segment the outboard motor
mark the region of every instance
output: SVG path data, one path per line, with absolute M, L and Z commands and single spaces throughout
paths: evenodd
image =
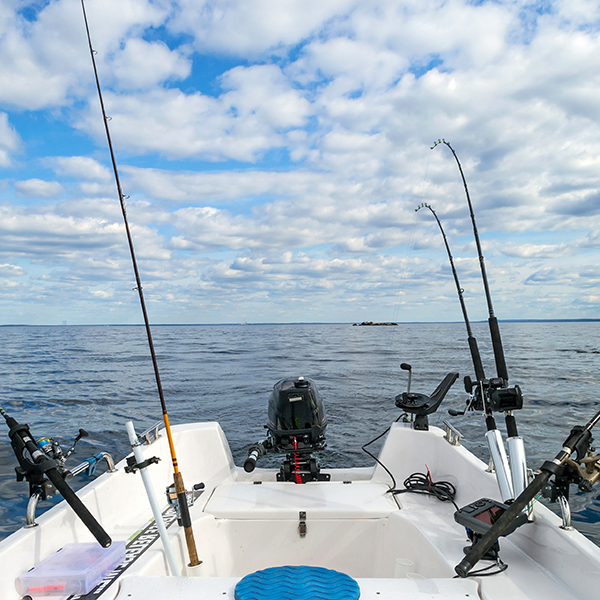
M 309 481 L 326 481 L 330 479 L 329 474 L 321 474 L 315 458 L 311 457 L 312 452 L 323 450 L 326 446 L 325 435 L 327 421 L 321 396 L 314 382 L 303 377 L 285 378 L 275 384 L 268 403 L 268 421 L 266 427 L 271 435 L 265 440 L 250 447 L 244 466 L 245 472 L 253 472 L 257 460 L 268 452 L 286 453 L 286 458 L 277 476 L 278 481 L 293 481 L 297 483 L 305 483 Z

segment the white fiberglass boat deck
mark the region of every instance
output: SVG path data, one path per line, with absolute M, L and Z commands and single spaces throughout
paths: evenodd
M 454 522 L 454 505 L 429 496 L 408 493 L 395 496 L 389 493 L 390 476 L 381 467 L 327 470 L 332 480 L 299 484 L 276 481 L 276 470 L 257 469 L 251 474 L 234 465 L 229 446 L 218 423 L 201 423 L 173 427 L 174 439 L 187 486 L 202 482 L 205 489 L 190 509 L 201 566 L 189 568 L 183 530 L 171 516 L 168 534 L 181 570 L 177 577 L 169 576 L 168 564 L 160 540 L 151 527 L 152 515 L 139 473 L 124 473 L 124 460 L 115 473 L 105 473 L 78 494 L 114 541 L 128 541 L 126 564 L 107 578 L 97 591 L 82 597 L 103 600 L 234 598 L 234 587 L 243 576 L 268 567 L 288 565 L 311 565 L 339 571 L 357 579 L 363 599 L 521 599 L 566 600 L 595 598 L 600 574 L 600 549 L 577 532 L 560 529 L 561 520 L 542 505 L 535 504 L 532 521 L 500 541 L 502 559 L 508 566 L 507 571 L 486 577 L 455 578 L 454 566 L 464 557 L 463 549 L 467 544 L 464 527 Z M 379 458 L 399 481 L 428 468 L 434 481 L 446 480 L 457 487 L 456 502 L 460 507 L 483 497 L 500 499 L 495 476 L 464 447 L 449 444 L 440 430 L 418 431 L 399 423 L 392 426 Z M 19 576 L 68 543 L 93 542 L 91 535 L 65 501 L 38 518 L 38 527 L 21 529 L 0 544 L 1 583 L 0 598 L 9 600 L 22 598 L 17 585 Z M 172 480 L 169 451 L 165 436 L 142 449 L 146 459 L 157 455 L 161 460 L 147 469 L 166 515 L 172 515 L 163 490 Z M 302 520 L 306 526 L 305 536 L 299 526 Z M 491 564 L 482 561 L 477 568 Z

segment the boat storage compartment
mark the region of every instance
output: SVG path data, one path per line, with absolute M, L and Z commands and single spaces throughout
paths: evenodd
M 45 559 L 18 578 L 20 593 L 36 596 L 64 596 L 72 594 L 88 594 L 109 573 L 125 560 L 126 542 L 113 542 L 108 548 L 104 548 L 94 541 L 90 543 L 73 543 L 67 544 L 54 554 Z

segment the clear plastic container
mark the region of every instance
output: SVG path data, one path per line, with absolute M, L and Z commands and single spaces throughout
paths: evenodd
M 20 576 L 18 581 L 21 594 L 28 594 L 34 596 L 63 596 L 73 594 L 87 594 L 106 576 L 125 560 L 126 542 L 114 542 L 107 548 L 103 548 L 97 542 L 91 543 L 77 543 L 67 544 L 53 555 L 45 559 L 28 571 Z

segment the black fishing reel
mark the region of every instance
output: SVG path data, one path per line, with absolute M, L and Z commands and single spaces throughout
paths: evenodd
M 523 405 L 523 395 L 519 386 L 507 387 L 503 378 L 496 378 L 486 379 L 475 382 L 469 376 L 465 376 L 464 381 L 465 390 L 469 395 L 467 401 L 467 405 L 464 411 L 448 410 L 452 416 L 461 415 L 468 411 L 486 411 L 486 404 L 494 412 L 509 412 L 522 409 Z
M 552 502 L 556 502 L 562 496 L 565 500 L 569 500 L 569 493 L 571 484 L 577 485 L 579 491 L 586 493 L 591 491 L 593 486 L 600 478 L 600 454 L 595 454 L 596 450 L 592 445 L 593 439 L 590 432 L 586 435 L 581 436 L 584 428 L 576 425 L 571 431 L 569 436 L 563 445 L 568 446 L 573 439 L 580 437 L 578 443 L 574 445 L 573 450 L 576 458 L 568 458 L 560 468 L 554 468 L 554 478 L 542 489 L 542 496 Z M 546 468 L 550 465 L 545 463 Z
M 297 378 L 285 378 L 275 384 L 268 403 L 268 419 L 266 427 L 270 434 L 264 441 L 253 444 L 250 448 L 244 466 L 245 472 L 252 472 L 255 468 L 257 460 L 267 453 L 285 453 L 287 456 L 277 476 L 278 481 L 293 481 L 304 484 L 308 481 L 329 480 L 329 475 L 320 473 L 316 460 L 310 456 L 312 452 L 323 450 L 326 446 L 325 433 L 327 422 L 321 396 L 313 380 L 302 377 Z

